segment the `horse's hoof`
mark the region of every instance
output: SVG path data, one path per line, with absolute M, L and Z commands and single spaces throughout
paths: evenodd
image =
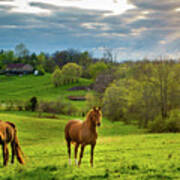
M 79 160 L 75 159 L 75 165 L 78 166 L 78 161 Z
M 72 165 L 71 159 L 69 159 L 69 165 Z

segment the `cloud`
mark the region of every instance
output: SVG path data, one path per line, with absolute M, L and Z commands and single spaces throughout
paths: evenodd
M 0 36 L 2 37 L 0 43 L 0 48 L 13 48 L 17 43 L 24 42 L 31 51 L 47 51 L 52 52 L 56 50 L 68 48 L 73 48 L 81 50 L 86 49 L 95 52 L 94 48 L 98 50 L 102 47 L 107 47 L 112 48 L 119 52 L 119 59 L 133 59 L 142 58 L 145 56 L 155 57 L 166 53 L 174 56 L 178 56 L 180 49 L 180 17 L 179 19 L 180 11 L 176 9 L 180 8 L 180 1 L 171 1 L 165 0 L 157 1 L 149 0 L 145 1 L 141 0 L 129 0 L 129 2 L 134 8 L 130 8 L 120 13 L 116 13 L 114 9 L 110 8 L 107 8 L 107 5 L 101 8 L 90 8 L 93 6 L 86 7 L 80 6 L 80 0 L 67 0 L 56 4 L 57 0 L 46 1 L 44 0 L 31 0 L 24 6 L 31 9 L 28 12 L 18 11 L 17 4 L 13 3 L 16 1 L 4 1 L 3 6 L 0 2 Z M 120 5 L 120 1 L 118 1 L 119 4 L 113 2 L 112 8 L 115 5 Z

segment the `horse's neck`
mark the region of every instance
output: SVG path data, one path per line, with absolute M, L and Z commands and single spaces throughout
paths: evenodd
M 91 133 L 95 133 L 96 135 L 96 126 L 92 124 L 92 122 L 88 119 L 87 118 L 85 122 L 84 120 L 84 123 L 87 128 L 87 130 L 91 131 Z

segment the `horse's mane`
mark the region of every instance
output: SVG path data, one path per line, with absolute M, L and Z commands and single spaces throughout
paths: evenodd
M 86 120 L 84 121 L 89 121 L 90 120 L 90 116 L 93 111 L 98 110 L 100 113 L 101 118 L 102 116 L 102 114 L 100 110 L 95 108 L 93 108 L 89 110 L 86 116 Z
M 94 109 L 90 109 L 87 114 L 86 117 L 86 121 L 89 121 L 90 119 L 90 115 L 93 110 Z

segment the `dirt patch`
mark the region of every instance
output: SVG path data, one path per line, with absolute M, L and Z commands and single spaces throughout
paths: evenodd
M 74 101 L 85 101 L 87 99 L 83 96 L 68 96 L 68 99 Z
M 68 90 L 68 91 L 72 91 L 85 90 L 87 91 L 93 89 L 93 84 L 88 85 L 90 86 L 76 86 L 69 89 Z

